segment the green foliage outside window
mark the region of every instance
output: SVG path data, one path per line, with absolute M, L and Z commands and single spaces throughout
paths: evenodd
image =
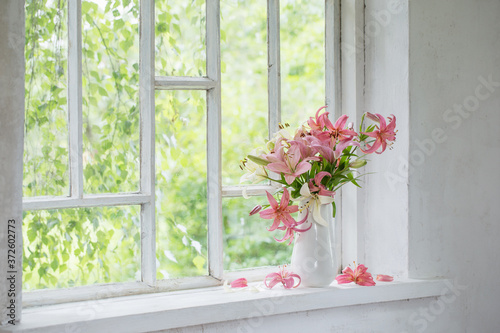
M 84 194 L 135 192 L 139 190 L 139 110 L 138 106 L 139 66 L 138 0 L 86 1 L 82 2 L 82 82 Z M 204 91 L 157 91 L 156 96 L 156 171 L 157 279 L 207 275 L 206 95 Z M 24 230 L 23 285 L 27 290 L 78 286 L 99 283 L 134 281 L 140 279 L 140 206 L 121 206 L 116 207 L 66 209 L 24 212 Z M 68 196 L 69 190 L 67 84 L 68 70 L 67 47 L 67 0 L 27 0 L 26 5 L 26 109 L 24 175 L 24 196 Z M 238 163 L 249 147 L 256 146 L 267 134 L 267 84 L 266 1 L 221 0 L 223 185 L 237 185 L 241 175 Z M 283 0 L 281 6 L 282 100 L 283 120 L 297 125 L 324 103 L 324 1 Z M 155 30 L 156 75 L 205 76 L 205 6 L 203 0 L 157 0 Z M 266 228 L 269 222 L 247 214 L 258 199 L 223 198 L 224 268 L 230 270 L 287 263 L 293 247 L 275 242 Z

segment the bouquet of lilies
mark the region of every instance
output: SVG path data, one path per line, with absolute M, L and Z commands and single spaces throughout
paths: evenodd
M 320 113 L 326 106 L 321 108 L 292 134 L 288 130 L 289 125 L 280 125 L 280 130 L 267 142 L 265 147 L 253 150 L 242 162 L 241 168 L 247 172 L 241 177 L 241 182 L 258 183 L 262 181 L 270 181 L 279 186 L 277 193 L 283 193 L 279 203 L 272 194 L 266 191 L 269 204 L 264 206 L 258 205 L 251 211 L 250 216 L 259 213 L 261 218 L 274 220 L 268 231 L 281 230 L 286 232 L 282 239 L 276 239 L 279 243 L 289 240 L 289 244 L 293 241 L 295 233 L 310 230 L 298 227 L 305 222 L 309 214 L 314 215 L 314 220 L 323 225 L 328 225 L 320 213 L 320 205 L 333 204 L 333 217 L 336 211 L 334 199 L 336 191 L 342 186 L 350 182 L 359 187 L 357 180 L 362 176 L 356 171 L 367 163 L 365 156 L 372 153 L 382 154 L 396 139 L 396 119 L 394 115 L 388 116 L 388 122 L 381 114 L 364 113 L 358 132 L 355 131 L 352 123 L 347 123 L 348 115 L 342 115 L 334 124 L 329 120 L 329 112 Z M 299 211 L 299 207 L 291 204 L 294 200 L 304 203 L 300 210 L 308 209 L 304 219 L 297 221 L 290 215 Z M 363 131 L 363 124 L 366 117 L 374 122 Z M 357 148 L 364 154 L 357 155 Z

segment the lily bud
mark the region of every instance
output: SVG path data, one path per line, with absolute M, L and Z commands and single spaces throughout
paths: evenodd
M 358 159 L 350 163 L 349 167 L 352 168 L 360 168 L 366 165 L 367 164 L 367 160 L 362 159 Z
M 259 165 L 263 166 L 267 166 L 270 162 L 262 158 L 256 156 L 250 155 L 247 156 L 249 160 Z
M 255 206 L 250 212 L 249 215 L 250 216 L 257 214 L 262 208 L 262 206 L 260 205 Z

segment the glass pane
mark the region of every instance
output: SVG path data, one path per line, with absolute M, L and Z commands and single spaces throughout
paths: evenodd
M 63 288 L 101 283 L 124 282 L 140 280 L 140 206 L 125 206 L 123 207 L 85 208 L 25 212 L 23 220 L 23 291 L 50 288 Z
M 266 229 L 272 224 L 272 220 L 265 220 L 260 218 L 258 214 L 249 217 L 249 213 L 255 205 L 267 203 L 266 197 L 251 197 L 250 199 L 238 198 L 223 198 L 223 209 L 224 237 L 224 270 L 232 270 L 266 266 L 282 265 L 290 262 L 293 248 L 293 244 L 288 246 L 288 242 L 280 243 L 276 242 L 273 237 L 281 239 L 285 231 L 278 231 L 270 232 Z
M 157 279 L 163 279 L 202 275 L 207 275 L 207 177 L 206 134 L 206 104 L 204 91 L 157 91 L 156 96 L 156 198 L 157 230 L 157 256 L 159 263 L 157 274 Z
M 267 30 L 267 6 L 265 0 L 255 1 L 223 0 L 221 4 L 221 34 L 222 90 L 222 175 L 224 184 L 238 184 L 242 173 L 239 167 L 239 161 L 245 157 L 250 151 L 249 150 L 263 145 L 268 136 L 267 117 L 268 113 L 267 70 L 267 44 L 266 40 Z
M 139 81 L 138 28 L 138 1 L 120 0 L 112 2 L 100 1 L 82 1 L 83 43 L 82 69 L 83 73 L 83 138 L 84 192 L 89 193 L 110 193 L 139 191 L 139 119 L 138 96 Z
M 67 108 L 67 9 L 65 1 L 27 1 L 25 6 L 26 14 L 26 29 L 25 52 L 26 63 L 25 90 L 25 105 L 26 111 L 25 124 L 23 196 L 57 196 L 69 194 Z
M 205 0 L 155 0 L 155 12 L 156 20 L 155 24 L 156 64 L 156 75 L 169 76 L 204 76 L 206 72 L 206 50 L 205 46 L 206 26 L 206 21 Z
M 319 108 L 325 104 L 325 80 L 324 73 L 325 62 L 324 39 L 325 24 L 324 13 L 325 1 L 284 0 L 280 2 L 280 26 L 282 94 L 282 123 L 289 123 L 292 127 L 292 132 Z

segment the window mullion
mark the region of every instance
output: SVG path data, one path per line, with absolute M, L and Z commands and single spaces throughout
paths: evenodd
M 344 114 L 348 115 L 353 122 L 359 124 L 364 110 L 364 47 L 363 40 L 359 41 L 359 36 L 365 36 L 364 25 L 364 0 L 357 0 L 355 1 L 342 1 L 341 12 L 341 32 L 342 44 L 347 46 L 346 51 L 341 53 L 342 100 L 341 107 Z M 342 247 L 342 261 L 345 265 L 354 261 L 364 262 L 364 243 L 363 220 L 363 195 L 353 186 L 346 186 L 342 188 L 341 216 L 342 220 L 342 236 L 343 240 Z
M 70 171 L 70 197 L 82 198 L 83 194 L 83 172 L 82 149 L 82 51 L 81 7 L 81 0 L 69 0 L 68 3 L 68 117 L 69 139 Z
M 206 5 L 206 24 L 207 72 L 208 78 L 215 82 L 215 86 L 211 89 L 207 91 L 207 148 L 208 216 L 208 262 L 209 274 L 215 278 L 221 279 L 223 272 L 223 240 L 221 178 L 221 74 L 220 51 L 220 0 L 207 0 Z
M 141 209 L 141 271 L 142 281 L 150 285 L 156 285 L 156 235 L 155 212 L 155 105 L 154 98 L 155 94 L 154 47 L 154 0 L 140 0 L 140 70 L 140 139 L 141 143 L 140 152 L 140 183 L 141 193 L 149 195 L 149 202 L 142 204 Z
M 202 77 L 175 77 L 159 76 L 155 76 L 155 88 L 158 90 L 206 90 L 214 88 L 216 86 L 216 82 L 208 78 Z
M 280 56 L 280 7 L 279 0 L 268 0 L 267 26 L 268 40 L 268 119 L 269 139 L 279 128 L 279 124 L 281 120 L 281 105 Z
M 341 114 L 341 104 L 340 65 L 340 0 L 325 0 L 325 102 L 332 118 L 338 118 Z M 339 260 L 337 261 L 338 269 L 341 267 L 342 236 L 342 194 L 340 190 L 336 202 L 337 211 L 334 225 L 330 229 L 330 236 L 332 239 L 333 252 Z

